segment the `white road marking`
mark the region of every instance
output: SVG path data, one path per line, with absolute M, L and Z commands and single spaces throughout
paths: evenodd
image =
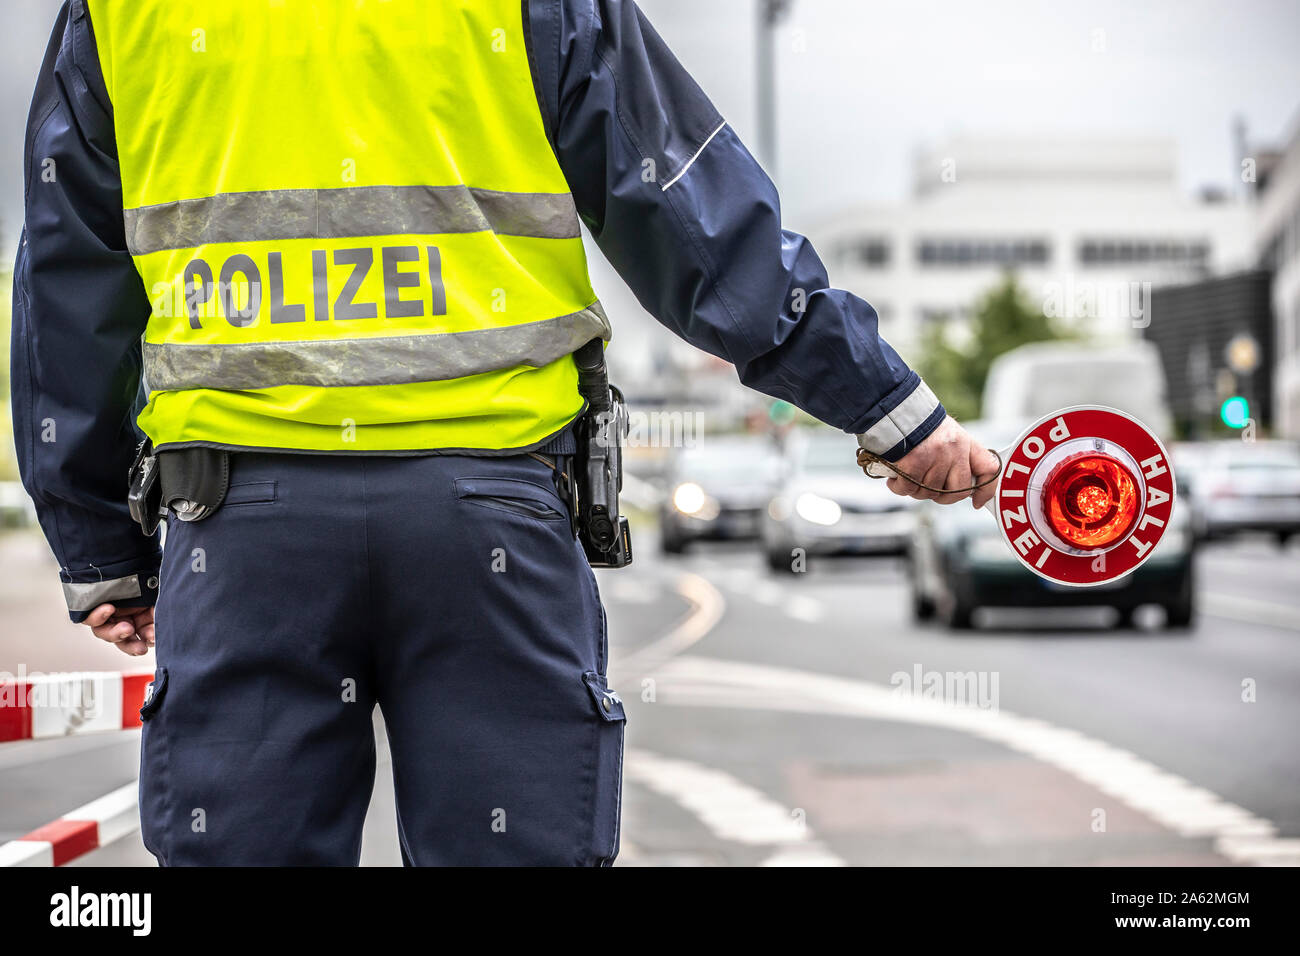
M 764 867 L 842 867 L 848 864 L 818 843 L 806 846 L 788 847 L 779 850 L 758 865 Z
M 757 580 L 754 573 L 742 567 L 732 567 L 724 568 L 714 576 L 726 586 L 742 593 L 749 594 Z
M 648 604 L 657 602 L 659 598 L 658 588 L 646 586 L 644 579 L 638 580 L 617 580 L 611 583 L 601 583 L 600 589 L 603 597 L 608 597 L 621 604 Z
M 805 595 L 790 595 L 788 590 L 755 570 L 747 567 L 729 567 L 712 576 L 730 589 L 758 604 L 779 609 L 792 619 L 807 623 L 817 623 L 825 618 L 825 609 L 821 600 Z
M 1300 630 L 1300 607 L 1215 592 L 1207 592 L 1201 596 L 1201 606 L 1204 613 L 1211 616 L 1291 630 Z
M 797 595 L 790 598 L 786 604 L 784 609 L 787 614 L 794 619 L 810 623 L 820 622 L 825 617 L 825 608 L 821 601 L 804 595 Z
M 633 678 L 655 669 L 664 661 L 678 654 L 704 637 L 716 624 L 725 612 L 726 602 L 719 591 L 707 579 L 691 573 L 684 573 L 676 581 L 676 591 L 692 605 L 692 609 L 680 623 L 667 634 L 626 657 L 610 664 L 612 683 Z
M 844 866 L 844 862 L 818 843 L 800 814 L 779 804 L 755 788 L 719 770 L 676 758 L 670 758 L 630 747 L 625 755 L 624 770 L 626 778 L 670 799 L 691 813 L 719 839 L 750 846 L 771 846 L 775 851 L 761 863 L 765 866 Z
M 1001 710 L 987 710 L 904 694 L 882 685 L 777 667 L 689 656 L 669 661 L 656 675 L 659 698 L 662 703 L 691 706 L 719 706 L 832 714 L 924 724 L 970 733 L 1051 764 L 1186 837 L 1213 838 L 1215 851 L 1241 864 L 1300 865 L 1300 840 L 1279 838 L 1272 823 L 1128 752 L 1075 731 Z

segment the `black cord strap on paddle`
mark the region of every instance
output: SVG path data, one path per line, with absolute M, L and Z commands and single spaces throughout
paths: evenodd
M 965 488 L 957 489 L 943 489 L 930 486 L 903 472 L 893 463 L 888 461 L 864 448 L 859 448 L 857 452 L 857 462 L 868 478 L 880 479 L 890 478 L 889 475 L 872 473 L 871 466 L 878 464 L 892 471 L 894 475 L 911 483 L 922 489 L 940 495 L 965 494 L 973 492 L 996 481 L 1002 472 L 1003 460 L 999 452 L 991 450 L 998 461 L 998 469 L 991 477 Z

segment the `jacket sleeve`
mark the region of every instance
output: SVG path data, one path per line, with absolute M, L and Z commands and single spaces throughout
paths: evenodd
M 24 162 L 25 221 L 15 265 L 11 365 L 14 434 L 22 482 L 33 500 L 42 529 L 56 556 L 71 619 L 79 623 L 100 603 L 147 607 L 157 599 L 159 544 L 130 519 L 126 504 L 127 474 L 137 440 L 134 419 L 140 387 L 140 341 L 152 307 L 126 247 L 112 117 L 83 0 L 71 0 L 60 10 L 37 82 L 26 132 Z
M 733 364 L 743 384 L 794 404 L 827 423 L 858 436 L 861 446 L 895 461 L 923 440 L 947 414 L 933 393 L 879 335 L 876 310 L 848 291 L 831 288 L 824 266 L 808 239 L 782 227 L 777 190 L 753 157 L 631 0 L 525 0 L 535 79 L 548 131 L 580 214 L 601 249 L 647 311 L 688 342 Z

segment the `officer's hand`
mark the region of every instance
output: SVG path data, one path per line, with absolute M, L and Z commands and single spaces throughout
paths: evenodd
M 84 622 L 98 638 L 115 645 L 124 653 L 133 656 L 145 655 L 155 644 L 154 607 L 134 608 L 117 608 L 110 604 L 102 604 L 93 610 Z
M 963 489 L 998 474 L 998 462 L 995 456 L 972 438 L 953 418 L 947 417 L 923 442 L 895 463 L 899 470 L 934 488 Z M 924 500 L 934 500 L 941 504 L 951 504 L 972 496 L 968 491 L 940 495 L 922 488 L 908 480 L 895 476 L 887 480 L 888 489 L 899 495 Z M 981 508 L 992 496 L 996 485 L 991 483 L 973 493 L 973 508 Z

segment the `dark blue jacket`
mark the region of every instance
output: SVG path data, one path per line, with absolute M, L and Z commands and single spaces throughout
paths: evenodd
M 829 287 L 826 270 L 807 238 L 782 228 L 777 190 L 748 151 L 631 0 L 524 0 L 530 60 L 547 130 L 586 226 L 647 311 L 680 337 L 736 366 L 741 381 L 860 438 L 864 446 L 895 460 L 929 434 L 945 413 L 931 392 L 878 334 L 876 312 L 860 297 Z M 15 267 L 12 354 L 13 419 L 20 471 L 57 559 L 74 622 L 105 600 L 138 607 L 156 599 L 158 542 L 142 535 L 125 510 L 126 474 L 138 436 L 133 418 L 140 407 L 140 340 L 152 309 L 125 242 L 113 119 L 84 0 L 69 0 L 59 14 L 36 86 L 25 143 L 25 223 Z

